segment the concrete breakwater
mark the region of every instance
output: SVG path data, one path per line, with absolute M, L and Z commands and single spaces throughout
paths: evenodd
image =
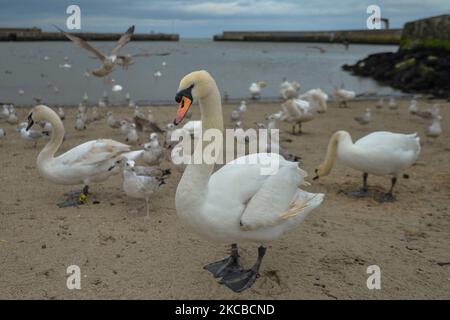
M 402 29 L 388 29 L 384 30 L 351 30 L 329 31 L 226 31 L 222 34 L 213 36 L 215 41 L 255 41 L 278 42 L 311 42 L 334 43 L 341 43 L 346 42 L 350 43 L 373 44 L 399 44 L 402 33 Z
M 0 28 L 0 41 L 71 41 L 62 34 L 58 32 L 44 32 L 38 28 Z M 132 41 L 179 41 L 179 34 L 152 33 L 142 33 L 132 35 Z M 95 33 L 73 32 L 73 34 L 88 41 L 117 41 L 121 35 L 120 33 Z

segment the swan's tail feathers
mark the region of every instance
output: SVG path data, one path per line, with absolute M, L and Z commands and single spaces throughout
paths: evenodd
M 321 204 L 324 198 L 324 194 L 319 193 L 315 194 L 307 193 L 299 189 L 299 190 L 294 200 L 286 211 L 282 212 L 280 216 L 281 219 L 286 220 L 294 218 L 301 214 L 306 216 L 310 212 Z

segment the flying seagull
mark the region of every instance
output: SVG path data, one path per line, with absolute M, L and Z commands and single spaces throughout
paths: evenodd
M 167 52 L 165 53 L 157 53 L 153 54 L 153 53 L 144 52 L 144 53 L 131 54 L 121 55 L 117 56 L 117 64 L 121 66 L 122 66 L 123 69 L 127 70 L 129 66 L 133 64 L 133 58 L 142 57 L 161 56 L 167 56 L 171 54 Z
M 120 64 L 118 60 L 121 60 L 118 55 L 119 51 L 130 41 L 135 29 L 134 25 L 128 28 L 128 30 L 122 35 L 118 41 L 116 46 L 109 55 L 105 55 L 97 50 L 84 40 L 78 37 L 68 33 L 64 31 L 55 25 L 53 26 L 57 29 L 69 39 L 73 42 L 77 44 L 81 47 L 89 51 L 95 55 L 98 59 L 102 61 L 102 66 L 99 68 L 91 71 L 92 74 L 98 77 L 103 77 L 109 74 L 114 70 L 115 64 Z

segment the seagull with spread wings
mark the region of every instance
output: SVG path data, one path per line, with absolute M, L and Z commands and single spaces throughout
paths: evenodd
M 135 29 L 134 24 L 122 35 L 118 41 L 116 46 L 109 55 L 105 55 L 90 45 L 89 43 L 82 39 L 69 33 L 65 32 L 57 26 L 53 26 L 56 28 L 69 39 L 76 44 L 92 53 L 102 62 L 102 66 L 100 68 L 90 71 L 94 75 L 98 77 L 103 77 L 109 74 L 113 71 L 116 64 L 120 64 L 119 61 L 123 59 L 118 56 L 119 51 L 130 41 Z

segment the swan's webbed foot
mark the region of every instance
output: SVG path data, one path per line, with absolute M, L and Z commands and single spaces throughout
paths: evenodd
M 256 281 L 260 276 L 259 271 L 262 260 L 266 252 L 266 248 L 262 246 L 258 248 L 258 256 L 257 260 L 255 264 L 251 269 L 247 270 L 239 270 L 228 274 L 221 279 L 221 284 L 223 284 L 235 292 L 239 292 L 238 293 L 250 288 Z
M 363 198 L 369 196 L 369 194 L 368 189 L 360 189 L 362 190 L 355 191 L 348 193 L 350 196 L 358 198 Z
M 366 197 L 369 195 L 367 183 L 368 175 L 368 173 L 363 173 L 363 184 L 362 188 L 358 191 L 350 192 L 349 195 L 354 197 L 361 198 Z
M 393 194 L 393 191 L 397 181 L 397 179 L 394 175 L 391 180 L 391 187 L 388 193 L 383 194 L 379 200 L 379 202 L 383 203 L 386 202 L 393 202 L 396 200 Z
M 58 207 L 61 208 L 76 207 L 85 203 L 81 202 L 80 201 L 77 197 L 77 199 L 68 199 L 63 202 L 57 204 Z
M 76 192 L 74 191 L 66 193 L 65 195 L 70 197 L 70 198 L 61 203 L 59 203 L 56 205 L 60 208 L 74 207 L 85 204 L 87 200 L 89 188 L 86 185 L 81 192 Z
M 390 192 L 384 194 L 380 197 L 379 201 L 380 203 L 389 202 L 395 202 L 396 199 L 394 195 Z
M 237 245 L 233 244 L 231 248 L 231 252 L 230 256 L 222 260 L 208 264 L 203 268 L 211 272 L 215 278 L 223 277 L 228 274 L 242 270 L 242 268 L 239 261 L 239 257 Z
M 81 195 L 82 191 L 70 191 L 66 193 L 64 193 L 64 196 L 75 198 L 75 197 L 79 197 Z
M 258 272 L 252 269 L 247 270 L 241 270 L 231 273 L 227 275 L 221 280 L 221 284 L 223 284 L 235 292 L 239 293 L 251 287 L 256 281 L 260 276 Z

